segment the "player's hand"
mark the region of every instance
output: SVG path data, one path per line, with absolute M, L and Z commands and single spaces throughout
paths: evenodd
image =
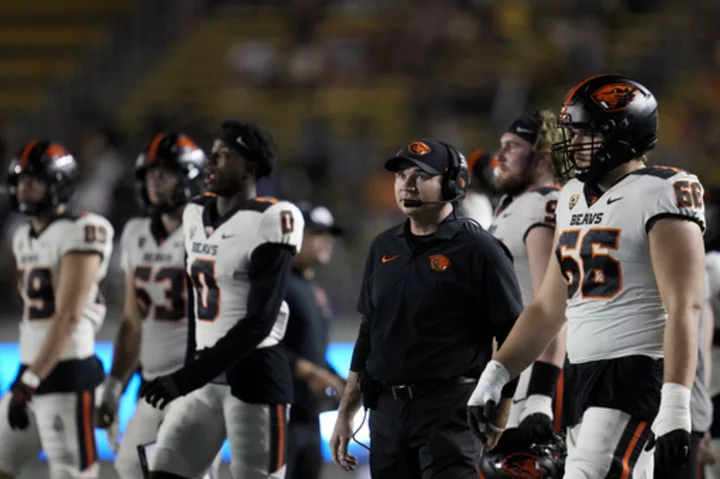
M 143 385 L 140 391 L 140 397 L 145 398 L 146 401 L 155 408 L 162 410 L 173 400 L 183 395 L 177 385 L 172 374 L 164 376 L 161 376 Z
M 96 410 L 96 427 L 106 429 L 110 427 L 115 422 L 116 414 L 119 403 L 124 387 L 123 382 L 109 374 L 104 380 L 101 399 L 101 403 Z
M 688 464 L 691 438 L 690 389 L 682 385 L 669 383 L 665 383 L 663 387 L 660 408 L 652 427 L 653 436 L 646 447 L 648 451 L 655 447 L 654 457 L 655 461 L 655 472 L 656 478 L 672 478 L 677 477 L 679 471 Z
M 712 438 L 710 433 L 706 432 L 703 438 L 700 443 L 699 448 L 698 457 L 702 465 L 703 464 L 709 464 L 713 465 L 716 464 L 717 460 L 713 451 L 712 444 Z
M 502 421 L 502 411 L 499 407 L 501 399 L 502 389 L 510 379 L 509 372 L 499 361 L 492 360 L 486 367 L 481 376 L 476 387 L 467 403 L 467 412 L 468 422 L 471 430 L 480 440 L 488 451 L 494 447 L 503 431 L 507 417 Z
M 332 397 L 339 398 L 342 396 L 345 384 L 344 380 L 324 368 L 304 359 L 298 359 L 295 367 L 296 375 L 304 381 L 312 391 L 319 395 L 328 395 Z
M 28 409 L 28 403 L 31 401 L 32 397 L 40 382 L 40 378 L 28 368 L 23 374 L 13 385 L 11 389 L 11 398 L 8 410 L 8 422 L 12 429 L 24 430 L 28 428 L 30 421 Z
M 522 441 L 531 444 L 545 444 L 551 441 L 554 435 L 553 424 L 552 397 L 539 394 L 533 394 L 526 399 L 524 407 L 519 419 L 520 423 L 518 427 Z
M 332 456 L 333 462 L 346 471 L 353 471 L 358 462 L 356 457 L 348 452 L 349 443 L 352 437 L 353 432 L 352 428 L 353 424 L 352 418 L 345 412 L 338 413 L 334 429 L 329 444 Z

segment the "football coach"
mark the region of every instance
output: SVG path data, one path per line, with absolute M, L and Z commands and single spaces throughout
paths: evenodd
M 370 410 L 370 468 L 373 479 L 435 479 L 451 477 L 458 479 L 478 479 L 477 462 L 483 447 L 471 431 L 466 418 L 466 404 L 484 367 L 491 360 L 493 337 L 502 344 L 522 309 L 521 294 L 513 268 L 511 255 L 503 245 L 473 221 L 456 215 L 457 202 L 463 198 L 469 179 L 466 159 L 455 147 L 432 139 L 423 139 L 409 143 L 384 165 L 395 177 L 394 190 L 398 207 L 408 217 L 404 222 L 381 233 L 370 245 L 357 309 L 362 316 L 359 334 L 354 348 L 348 384 L 342 399 L 330 445 L 334 463 L 350 471 L 358 461 L 348 453 L 348 444 L 353 434 L 353 419 L 361 405 Z M 503 429 L 516 383 L 509 383 L 504 390 L 496 424 L 491 424 L 487 431 L 486 447 L 493 447 Z

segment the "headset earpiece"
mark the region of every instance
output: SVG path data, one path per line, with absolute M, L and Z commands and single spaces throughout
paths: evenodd
M 465 196 L 465 192 L 468 182 L 469 175 L 467 161 L 465 158 L 457 149 L 446 143 L 442 143 L 448 150 L 450 157 L 450 163 L 443 175 L 442 194 L 445 201 L 455 201 L 461 199 Z

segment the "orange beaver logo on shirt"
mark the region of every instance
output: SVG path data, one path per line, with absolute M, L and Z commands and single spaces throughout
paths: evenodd
M 638 88 L 630 84 L 624 83 L 613 83 L 602 87 L 592 93 L 591 98 L 602 108 L 608 112 L 614 112 L 621 111 L 629 107 L 636 95 Z
M 452 264 L 450 260 L 447 256 L 440 254 L 432 255 L 429 257 L 430 261 L 430 265 L 433 270 L 439 272 L 443 272 L 447 270 Z

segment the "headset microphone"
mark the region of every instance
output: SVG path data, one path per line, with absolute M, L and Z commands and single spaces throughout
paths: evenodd
M 403 206 L 407 208 L 414 207 L 419 207 L 425 205 L 443 205 L 449 203 L 451 203 L 455 200 L 433 201 L 409 200 L 403 200 Z

